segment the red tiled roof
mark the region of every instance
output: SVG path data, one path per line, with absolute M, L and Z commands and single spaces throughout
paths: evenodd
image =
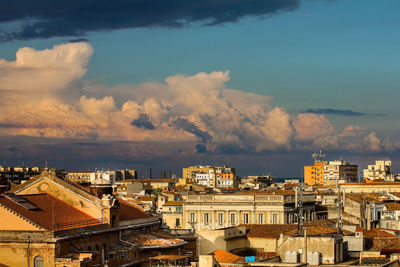
M 71 205 L 48 194 L 35 194 L 33 195 L 17 195 L 28 202 L 34 208 L 29 209 L 21 205 L 11 197 L 4 195 L 0 195 L 0 205 L 5 206 L 36 224 L 48 230 L 52 231 L 56 230 L 56 225 L 63 224 L 62 230 L 77 228 L 79 227 L 79 222 L 90 220 L 92 226 L 104 223 L 80 211 Z
M 392 202 L 394 203 L 385 203 L 385 205 L 387 209 L 387 211 L 391 211 L 400 210 L 400 203 Z
M 127 201 L 120 198 L 118 198 L 118 199 L 120 206 L 120 219 L 121 221 L 126 220 L 130 220 L 143 218 L 147 218 L 151 217 L 150 215 L 143 211 L 144 210 L 140 207 Z
M 359 203 L 362 203 L 363 200 L 372 201 L 381 203 L 383 201 L 388 200 L 387 196 L 385 194 L 381 193 L 370 193 L 356 194 L 348 193 L 350 194 L 346 194 L 346 198 L 347 198 Z
M 337 229 L 332 227 L 329 227 L 325 225 L 320 225 L 316 226 L 307 226 L 306 228 L 306 232 L 308 236 L 333 235 L 334 235 L 337 233 Z M 297 229 L 284 233 L 287 235 L 292 236 L 297 234 L 298 233 Z M 353 235 L 353 233 L 349 231 L 345 230 L 342 229 L 342 233 L 345 235 Z
M 218 263 L 244 263 L 246 258 L 238 256 L 229 252 L 220 249 L 211 253 L 210 255 L 213 255 L 215 259 Z
M 394 237 L 394 235 L 376 228 L 375 228 L 368 230 L 364 230 L 363 234 L 365 238 L 382 237 Z
M 243 226 L 245 226 L 247 231 L 247 237 L 266 238 L 279 238 L 280 234 L 284 233 L 298 228 L 296 224 L 247 224 Z
M 137 200 L 142 201 L 152 201 L 153 199 L 153 197 L 151 196 L 141 196 L 137 198 Z

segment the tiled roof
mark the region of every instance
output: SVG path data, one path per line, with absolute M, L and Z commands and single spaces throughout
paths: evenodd
M 368 238 L 379 237 L 394 237 L 394 235 L 376 228 L 375 228 L 368 230 L 364 230 L 363 233 L 364 237 Z
M 336 224 L 337 220 L 327 219 L 323 220 L 316 220 L 305 222 L 304 221 L 303 225 L 308 227 L 309 226 L 316 226 L 323 225 L 327 226 L 334 225 Z
M 144 212 L 142 208 L 138 206 L 120 198 L 118 198 L 118 199 L 120 206 L 120 219 L 121 221 L 126 220 L 130 220 L 143 218 L 147 218 L 151 217 L 150 215 L 145 212 Z
M 151 196 L 141 196 L 137 198 L 137 200 L 142 201 L 153 201 L 153 197 Z
M 395 196 L 400 198 L 400 192 L 391 192 L 389 193 Z
M 245 225 L 247 233 L 247 237 L 268 238 L 279 238 L 280 234 L 284 233 L 298 228 L 296 224 L 247 224 Z
M 369 193 L 357 194 L 353 194 L 349 193 L 351 194 L 346 194 L 346 198 L 347 198 L 359 203 L 362 203 L 362 200 L 372 201 L 376 202 L 380 202 L 379 203 L 388 199 L 386 195 L 382 193 Z
M 392 202 L 394 203 L 385 203 L 385 205 L 387 209 L 387 211 L 391 211 L 400 210 L 400 203 Z
M 11 197 L 4 195 L 0 195 L 0 204 L 10 209 L 28 219 L 32 222 L 50 231 L 56 230 L 56 225 L 63 225 L 62 230 L 80 227 L 78 222 L 90 221 L 92 225 L 104 224 L 102 222 L 78 210 L 71 205 L 48 194 L 35 194 L 33 195 L 17 195 L 26 201 L 30 205 L 21 205 Z
M 162 206 L 182 206 L 183 201 L 170 201 L 166 203 Z
M 320 225 L 316 226 L 307 226 L 306 229 L 307 236 L 318 236 L 329 235 L 333 235 L 337 234 L 337 229 L 332 227 L 329 227 L 325 225 Z M 298 232 L 296 228 L 295 230 L 292 230 L 285 233 L 285 235 L 292 236 L 297 235 Z M 342 233 L 345 235 L 353 235 L 353 233 L 349 231 L 343 230 L 342 229 Z
M 220 249 L 211 253 L 210 255 L 213 255 L 215 259 L 218 263 L 235 263 L 233 264 L 244 263 L 246 258 L 238 256 L 229 252 Z
M 163 248 L 172 247 L 182 245 L 187 243 L 183 240 L 176 237 L 165 232 L 160 230 L 157 231 L 154 231 L 150 233 L 140 233 L 128 236 L 127 240 L 134 243 L 138 246 L 143 249 L 148 248 L 155 248 L 153 247 Z
M 400 242 L 400 238 L 394 237 L 373 237 L 372 240 L 372 245 L 369 249 L 369 251 L 381 251 L 381 252 L 385 251 L 389 251 L 400 252 L 400 248 L 399 246 Z

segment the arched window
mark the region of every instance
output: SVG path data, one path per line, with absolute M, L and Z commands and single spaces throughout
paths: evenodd
M 40 256 L 36 256 L 34 259 L 34 267 L 44 267 L 44 261 L 42 257 Z

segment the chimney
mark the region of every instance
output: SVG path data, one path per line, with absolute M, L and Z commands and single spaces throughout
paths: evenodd
M 149 171 L 149 178 L 152 179 L 152 168 L 150 168 Z
M 170 169 L 169 171 L 169 179 L 173 178 L 172 177 L 172 173 Z

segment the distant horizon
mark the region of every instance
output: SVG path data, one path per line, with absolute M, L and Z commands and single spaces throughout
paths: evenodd
M 0 12 L 0 159 L 13 164 L 25 162 L 38 163 L 48 159 L 49 164 L 71 169 L 90 169 L 110 166 L 167 169 L 180 173 L 182 167 L 196 163 L 222 163 L 236 167 L 239 173 L 245 175 L 268 173 L 281 177 L 301 177 L 303 166 L 313 162 L 311 154 L 322 149 L 329 158 L 342 158 L 363 168 L 382 157 L 391 158 L 395 170 L 400 170 L 400 110 L 396 108 L 400 97 L 400 75 L 398 46 L 400 42 L 399 15 L 400 1 L 354 1 L 306 0 L 176 1 L 171 5 L 155 0 L 142 1 L 127 0 L 122 3 L 110 1 L 33 1 L 5 2 Z

